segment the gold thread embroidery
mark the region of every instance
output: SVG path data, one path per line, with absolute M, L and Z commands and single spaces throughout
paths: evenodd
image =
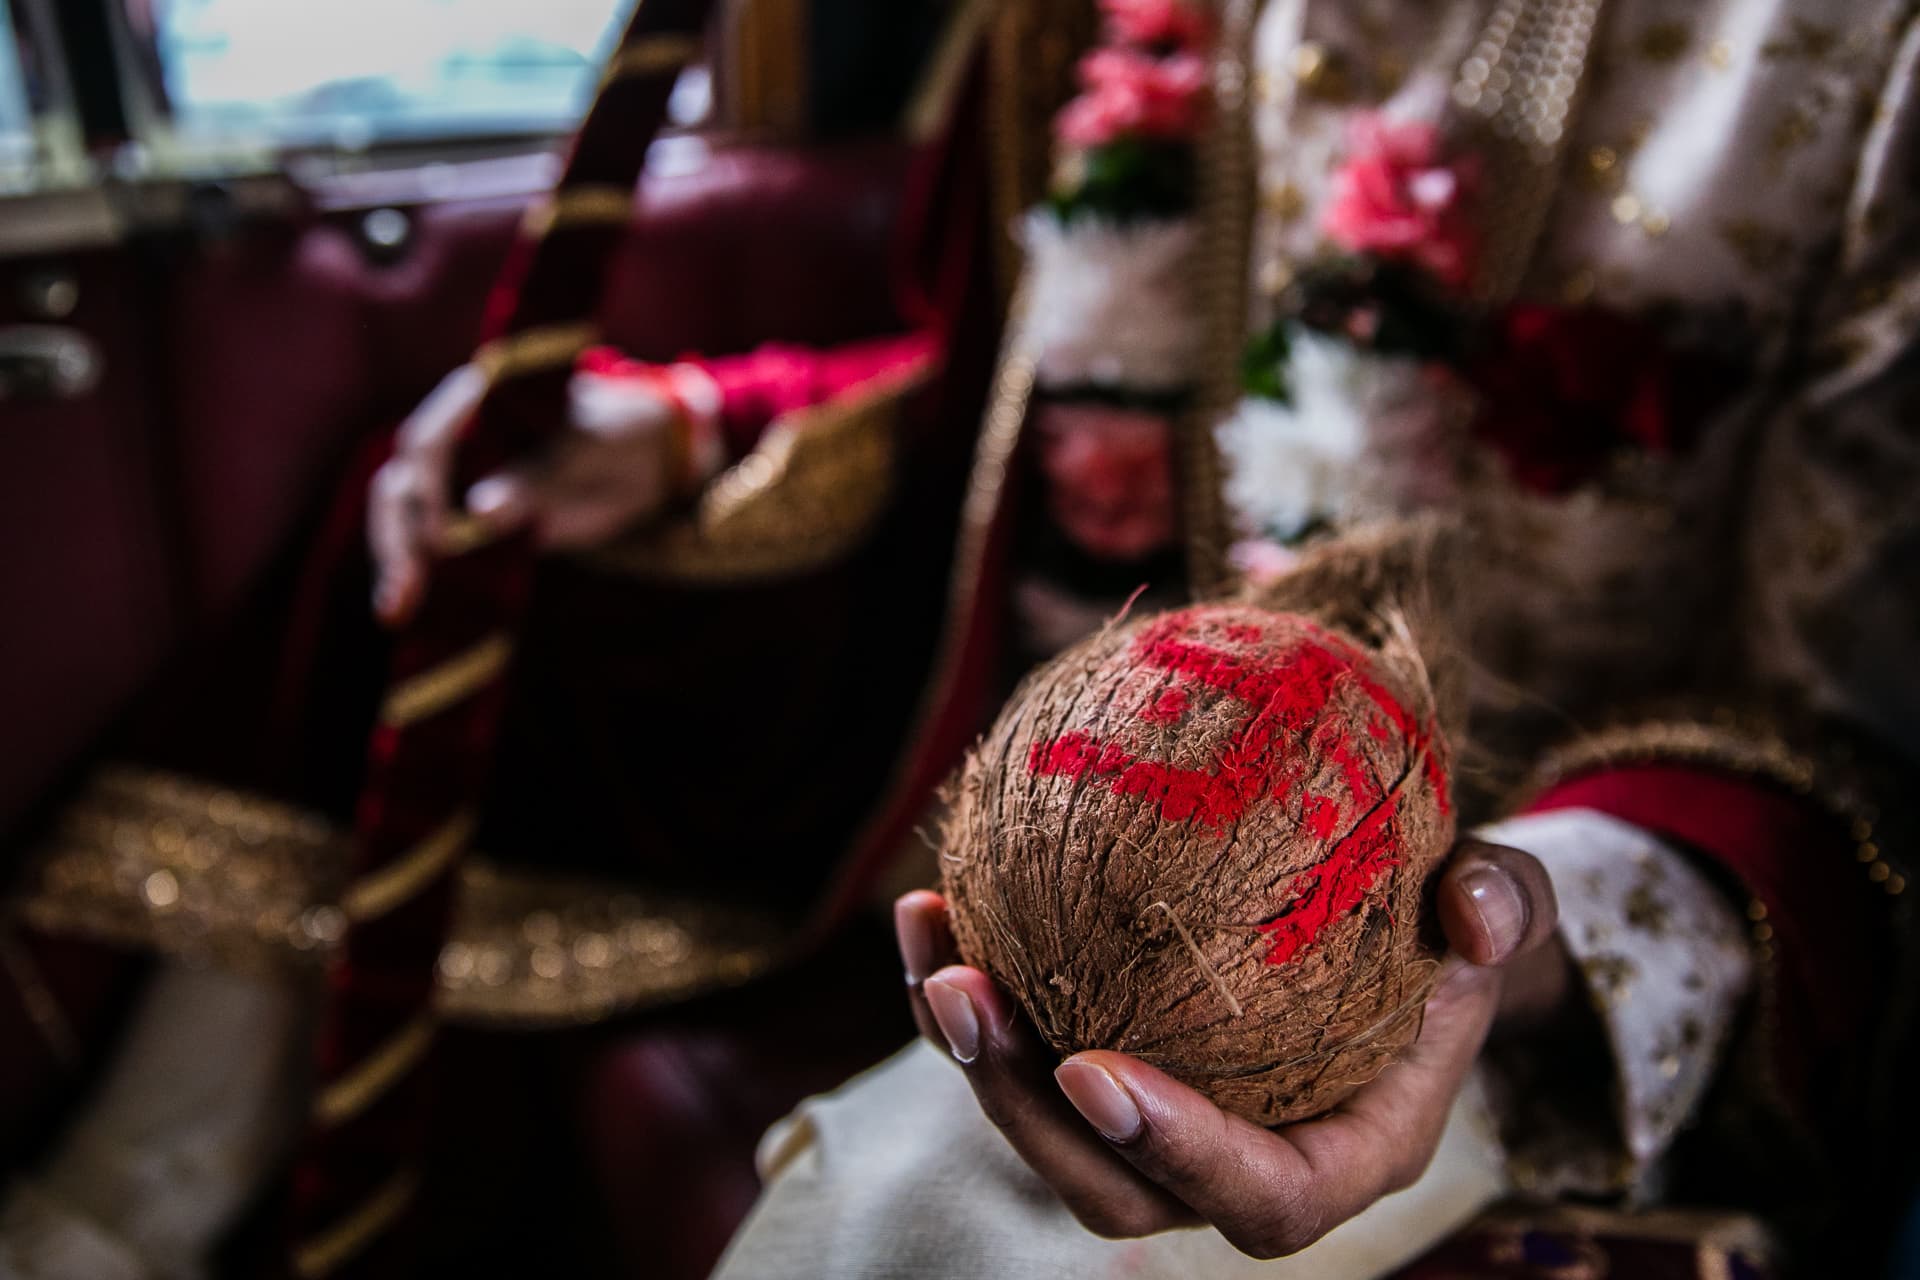
M 608 65 L 601 83 L 602 90 L 617 82 L 633 78 L 676 72 L 700 56 L 703 48 L 701 39 L 696 36 L 673 34 L 658 34 L 637 38 L 615 52 Z
M 306 975 L 327 959 L 344 937 L 348 921 L 337 903 L 338 876 L 351 847 L 344 832 L 290 807 L 174 775 L 114 768 L 100 771 L 61 816 L 51 842 L 40 850 L 12 910 L 26 923 L 48 933 L 97 939 L 246 973 Z M 586 1024 L 738 984 L 779 963 L 791 941 L 794 922 L 741 906 L 612 881 L 501 870 L 474 857 L 461 864 L 450 939 L 440 955 L 436 1004 L 442 1021 L 475 1026 L 555 1027 Z M 169 907 L 159 907 L 142 889 L 163 871 L 178 891 Z
M 490 385 L 535 373 L 571 366 L 578 356 L 598 340 L 598 329 L 589 322 L 531 328 L 487 342 L 475 353 L 473 361 Z
M 1779 229 L 1767 226 L 1754 219 L 1741 218 L 1721 222 L 1716 229 L 1720 238 L 1746 266 L 1755 271 L 1772 271 L 1784 266 L 1794 253 L 1795 246 L 1791 236 Z
M 896 422 L 906 399 L 926 384 L 938 367 L 930 360 L 871 381 L 822 404 L 785 415 L 770 426 L 747 456 L 709 483 L 690 518 L 638 531 L 586 557 L 593 565 L 650 579 L 676 581 L 722 581 L 797 573 L 829 563 L 857 547 L 883 515 L 893 494 Z
M 399 858 L 354 882 L 342 897 L 340 906 L 350 921 L 363 922 L 379 917 L 416 895 L 455 861 L 473 835 L 477 820 L 471 811 L 463 811 L 455 815 L 429 836 Z
M 504 633 L 486 638 L 466 651 L 402 682 L 387 695 L 381 710 L 381 722 L 389 727 L 402 728 L 439 714 L 483 689 L 506 669 L 512 650 L 511 641 Z
M 557 230 L 580 226 L 595 226 L 625 228 L 632 220 L 635 194 L 632 188 L 618 186 L 589 184 L 558 190 L 530 207 L 524 226 L 524 234 L 537 240 Z
M 1227 558 L 1232 530 L 1223 497 L 1223 466 L 1213 429 L 1228 415 L 1241 394 L 1239 359 L 1247 338 L 1248 293 L 1257 282 L 1249 279 L 1257 181 L 1250 93 L 1253 32 L 1260 6 L 1250 0 L 1232 0 L 1221 7 L 1214 85 L 1214 122 L 1203 141 L 1196 215 L 1201 241 L 1193 260 L 1198 296 L 1209 300 L 1202 318 L 1209 356 L 1198 371 L 1196 403 L 1176 421 L 1190 591 L 1197 596 L 1230 583 L 1234 572 Z
M 418 1190 L 419 1176 L 415 1170 L 404 1169 L 397 1173 L 377 1192 L 334 1225 L 296 1249 L 292 1263 L 297 1274 L 310 1280 L 330 1274 L 357 1255 L 376 1237 L 394 1224 L 412 1201 Z
M 430 1012 L 422 1014 L 404 1026 L 377 1049 L 336 1080 L 322 1089 L 316 1098 L 312 1113 L 315 1123 L 323 1127 L 337 1126 L 360 1114 L 425 1057 L 437 1033 L 438 1025 L 435 1016 Z
M 1792 30 L 1788 36 L 1768 41 L 1760 47 L 1761 56 L 1772 60 L 1791 60 L 1802 59 L 1816 63 L 1825 60 L 1839 45 L 1839 30 L 1831 25 L 1813 23 L 1801 17 L 1791 17 L 1790 22 Z
M 1663 64 L 1673 63 L 1683 57 L 1693 42 L 1693 28 L 1687 21 L 1665 21 L 1651 24 L 1641 32 L 1636 42 L 1636 50 L 1648 61 Z
M 1819 132 L 1818 120 L 1805 105 L 1796 105 L 1784 111 L 1767 135 L 1768 168 L 1776 175 L 1780 172 L 1791 153 L 1807 146 L 1817 139 Z

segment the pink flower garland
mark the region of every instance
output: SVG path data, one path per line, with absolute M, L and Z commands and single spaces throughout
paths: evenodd
M 1102 0 L 1106 46 L 1093 49 L 1083 57 L 1077 68 L 1083 92 L 1066 105 L 1055 119 L 1055 136 L 1065 146 L 1082 149 L 1103 146 L 1121 139 L 1190 140 L 1199 132 L 1208 81 L 1208 66 L 1201 52 L 1211 32 L 1205 11 L 1181 0 Z
M 1478 180 L 1478 165 L 1473 157 L 1443 159 L 1438 128 L 1427 122 L 1391 124 L 1375 113 L 1357 115 L 1350 125 L 1348 157 L 1334 176 L 1333 195 L 1322 218 L 1322 231 L 1342 249 L 1383 259 L 1412 262 L 1449 287 L 1463 287 L 1472 275 L 1479 246 L 1465 206 Z
M 1170 427 L 1164 416 L 1154 412 L 1096 403 L 1059 402 L 1040 405 L 1037 420 L 1040 467 L 1048 482 L 1048 508 L 1056 524 L 1080 547 L 1096 557 L 1112 560 L 1133 560 L 1170 544 L 1175 536 L 1176 518 Z
M 1128 49 L 1095 49 L 1082 59 L 1078 71 L 1085 91 L 1066 105 L 1056 120 L 1055 131 L 1061 142 L 1078 147 L 1101 146 L 1123 137 L 1186 139 L 1197 134 L 1207 77 L 1206 64 L 1196 55 L 1181 52 L 1162 59 Z
M 1109 44 L 1129 44 L 1142 47 L 1170 47 L 1187 50 L 1197 49 L 1209 40 L 1211 32 L 1208 14 L 1197 6 L 1177 0 L 1102 0 L 1101 9 L 1105 18 L 1105 38 Z

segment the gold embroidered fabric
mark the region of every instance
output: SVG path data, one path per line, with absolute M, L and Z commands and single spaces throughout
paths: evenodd
M 903 402 L 932 376 L 931 363 L 902 374 L 879 379 L 831 401 L 783 416 L 768 427 L 752 452 L 709 484 L 691 516 L 637 532 L 587 556 L 591 564 L 649 579 L 687 582 L 725 582 L 798 573 L 823 566 L 855 549 L 882 515 L 893 494 L 896 429 Z
M 252 971 L 317 971 L 342 939 L 347 919 L 338 902 L 349 837 L 323 820 L 281 804 L 174 775 L 115 768 L 103 771 L 68 810 L 9 912 L 30 927 L 150 949 L 195 963 Z M 746 981 L 780 961 L 792 936 L 792 924 L 755 911 L 598 881 L 538 877 L 472 860 L 462 870 L 452 933 L 439 961 L 439 1014 L 446 1021 L 484 1025 L 551 1026 L 587 1023 Z

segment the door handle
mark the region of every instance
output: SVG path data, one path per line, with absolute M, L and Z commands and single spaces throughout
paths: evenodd
M 0 401 L 39 401 L 75 399 L 88 394 L 97 386 L 105 369 L 100 347 L 82 331 L 67 327 L 47 325 L 16 325 L 0 327 Z

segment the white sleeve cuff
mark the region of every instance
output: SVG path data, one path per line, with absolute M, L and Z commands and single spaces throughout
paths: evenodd
M 1626 1149 L 1607 1161 L 1591 1151 L 1568 1151 L 1559 1168 L 1538 1169 L 1541 1182 L 1557 1190 L 1612 1191 L 1646 1186 L 1658 1162 L 1696 1110 L 1716 1074 L 1720 1055 L 1752 973 L 1743 924 L 1725 898 L 1678 850 L 1632 824 L 1594 810 L 1574 808 L 1516 817 L 1480 830 L 1479 837 L 1527 851 L 1544 864 L 1559 900 L 1559 932 L 1590 994 L 1613 1052 L 1617 1130 Z M 1610 1186 L 1595 1186 L 1580 1170 L 1611 1168 Z

